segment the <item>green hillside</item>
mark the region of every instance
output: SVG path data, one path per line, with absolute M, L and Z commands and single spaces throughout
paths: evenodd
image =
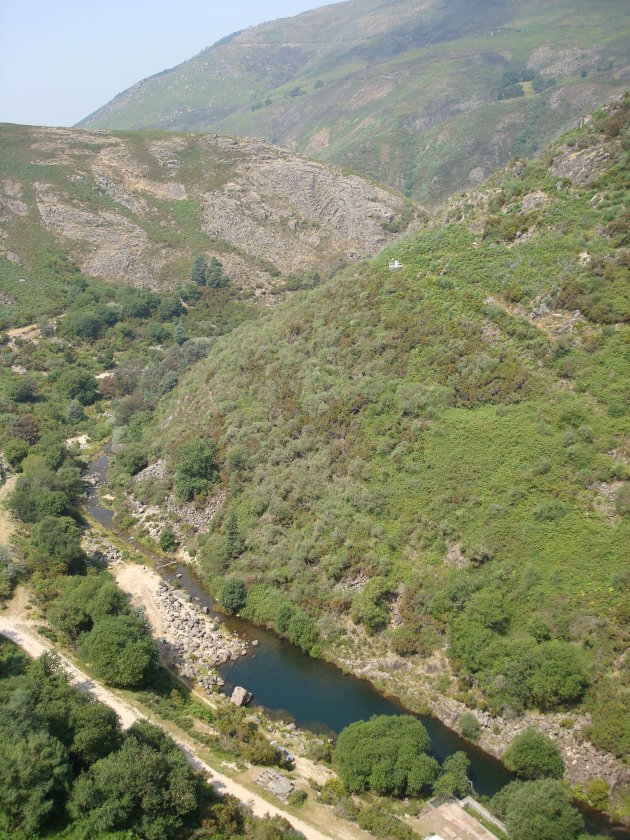
M 630 416 L 630 364 L 629 201 L 630 99 L 614 110 L 602 111 L 540 159 L 512 166 L 484 191 L 452 202 L 444 221 L 314 290 L 279 305 L 269 316 L 218 339 L 210 353 L 166 399 L 144 443 L 151 461 L 166 456 L 167 477 L 200 482 L 185 489 L 203 509 L 205 483 L 192 472 L 181 445 L 201 437 L 214 442 L 220 479 L 206 490 L 221 506 L 209 533 L 190 538 L 207 582 L 234 608 L 271 625 L 302 646 L 356 667 L 385 650 L 407 663 L 401 672 L 392 666 L 388 687 L 404 691 L 396 673 L 411 674 L 407 697 L 430 699 L 443 691 L 475 707 L 507 715 L 529 709 L 591 711 L 593 743 L 622 757 L 629 750 Z M 452 682 L 425 667 L 428 657 L 444 650 L 450 661 Z M 387 270 L 391 256 L 403 261 L 400 272 Z
M 630 32 L 630 9 L 624 0 L 562 0 L 552 3 L 535 0 L 526 4 L 513 0 L 434 0 L 419 5 L 415 0 L 352 0 L 235 33 L 180 65 L 136 84 L 80 123 L 81 127 L 148 128 L 218 131 L 264 138 L 320 159 L 344 164 L 392 185 L 425 203 L 436 203 L 456 189 L 489 175 L 516 154 L 532 155 L 580 115 L 627 87 Z

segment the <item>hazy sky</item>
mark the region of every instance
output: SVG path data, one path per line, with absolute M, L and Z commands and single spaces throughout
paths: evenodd
M 72 125 L 139 80 L 183 61 L 230 33 L 261 22 L 289 16 L 329 3 L 333 0 L 181 0 L 28 0 L 0 0 L 0 121 L 40 125 Z

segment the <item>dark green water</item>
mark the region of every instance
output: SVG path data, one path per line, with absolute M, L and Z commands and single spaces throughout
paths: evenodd
M 191 595 L 193 599 L 221 617 L 230 629 L 251 640 L 256 639 L 259 643 L 248 655 L 219 669 L 229 693 L 234 685 L 241 685 L 254 694 L 252 704 L 261 706 L 269 717 L 295 722 L 297 726 L 333 737 L 349 724 L 379 714 L 396 714 L 407 713 L 401 704 L 378 693 L 368 682 L 344 673 L 334 665 L 308 657 L 299 649 L 267 630 L 242 619 L 218 613 L 214 602 L 189 567 L 175 564 L 163 565 L 162 559 L 139 547 L 123 534 L 117 534 L 149 558 L 163 578 L 177 584 Z M 427 729 L 431 739 L 433 755 L 441 762 L 454 751 L 465 751 L 470 760 L 470 775 L 476 792 L 491 796 L 513 778 L 500 762 L 462 738 L 439 721 L 429 716 L 418 716 Z M 98 497 L 98 488 L 106 480 L 107 458 L 103 456 L 91 465 L 88 472 L 98 482 L 88 493 L 88 512 L 105 527 L 113 528 L 111 512 L 101 506 Z M 623 827 L 614 825 L 601 815 L 581 808 L 589 833 L 630 840 L 630 834 Z

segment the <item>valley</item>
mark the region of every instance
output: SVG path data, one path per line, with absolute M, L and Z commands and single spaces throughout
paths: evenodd
M 150 840 L 189 838 L 411 840 L 442 829 L 486 840 L 580 840 L 630 836 L 630 100 L 628 89 L 628 9 L 618 0 L 546 3 L 351 0 L 236 33 L 181 65 L 137 84 L 72 129 L 0 124 L 0 834 L 24 840 L 122 836 Z

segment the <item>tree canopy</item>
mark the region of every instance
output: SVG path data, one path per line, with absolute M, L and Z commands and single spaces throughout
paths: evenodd
M 535 727 L 531 727 L 515 736 L 505 753 L 503 759 L 506 766 L 520 778 L 530 780 L 549 777 L 554 778 L 561 778 L 564 771 L 564 764 L 557 747 L 553 740 Z
M 423 723 L 409 715 L 393 716 L 373 716 L 369 721 L 359 721 L 348 726 L 340 734 L 333 755 L 333 761 L 347 790 L 354 793 L 371 790 L 381 794 L 399 796 L 407 795 L 416 796 L 431 786 L 438 774 L 439 768 L 438 762 L 426 754 L 430 747 L 430 739 Z

